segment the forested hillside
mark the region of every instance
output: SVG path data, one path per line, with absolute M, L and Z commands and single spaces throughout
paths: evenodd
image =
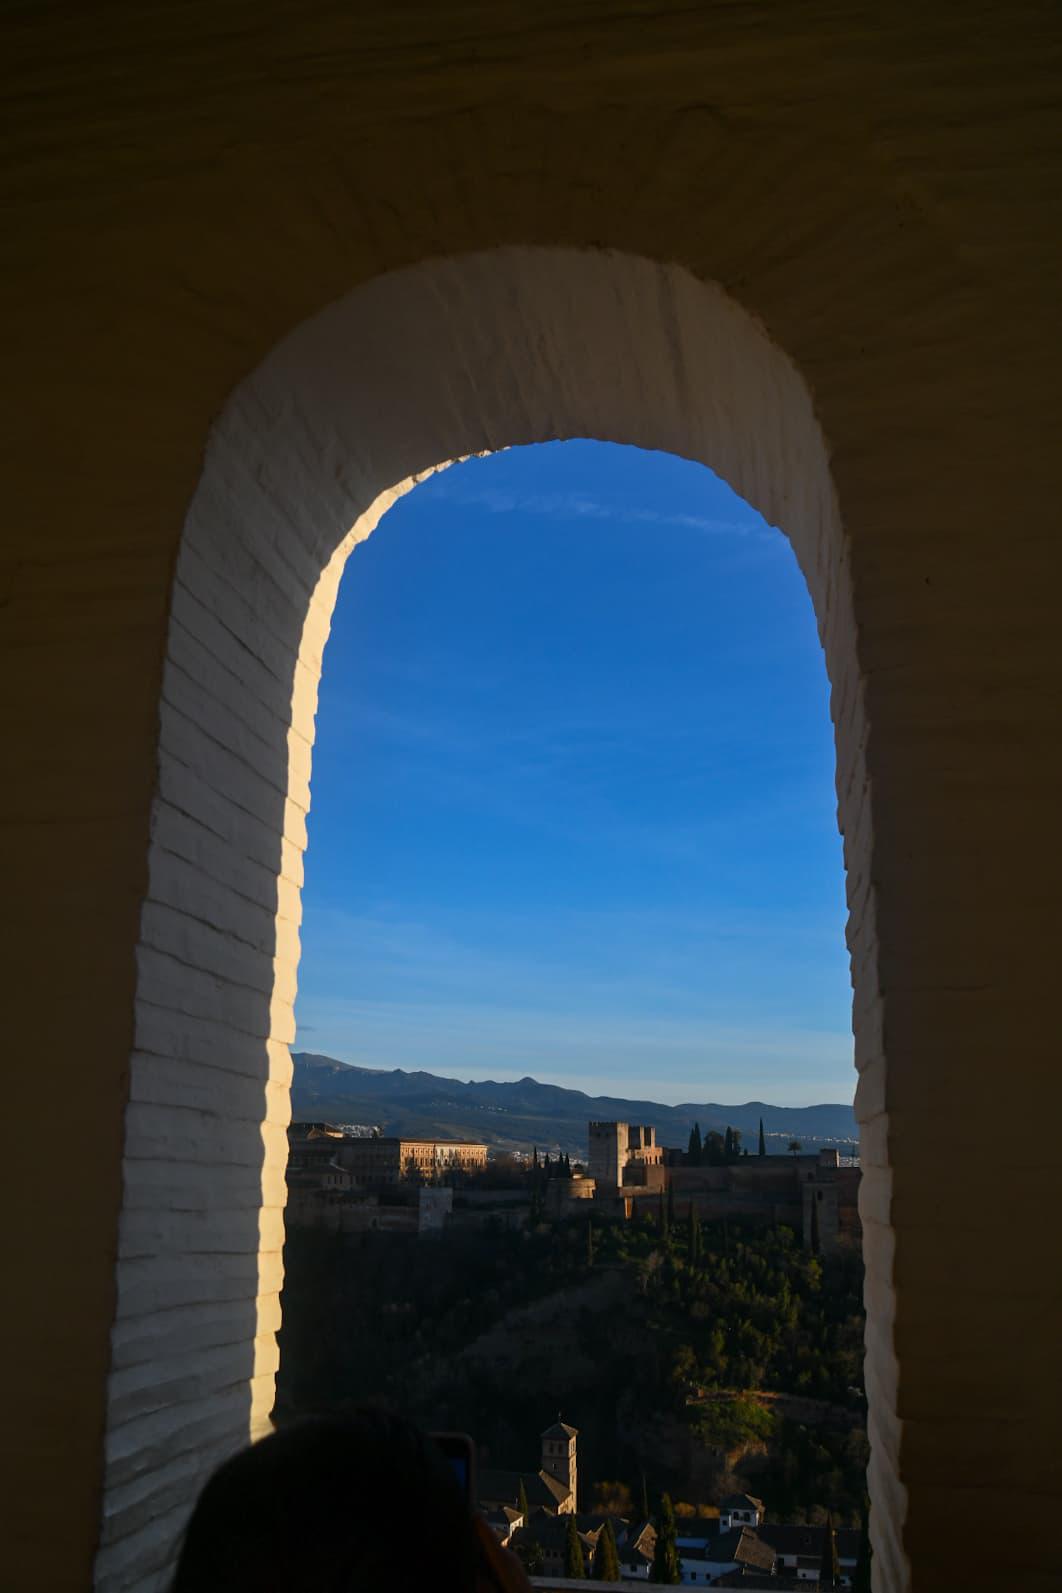
M 456 1228 L 434 1241 L 377 1233 L 341 1238 L 295 1229 L 288 1240 L 278 1415 L 378 1401 L 406 1412 L 428 1426 L 468 1430 L 477 1438 L 485 1464 L 537 1470 L 537 1434 L 560 1410 L 580 1431 L 580 1473 L 589 1503 L 592 1484 L 613 1480 L 638 1488 L 643 1471 L 651 1491 L 669 1490 L 680 1502 L 706 1506 L 737 1486 L 764 1496 L 774 1519 L 857 1521 L 863 1500 L 866 1453 L 862 1396 L 861 1263 L 854 1253 L 823 1261 L 800 1250 L 791 1231 L 689 1226 L 662 1232 L 659 1220 L 603 1225 L 581 1217 L 537 1224 L 531 1231 Z

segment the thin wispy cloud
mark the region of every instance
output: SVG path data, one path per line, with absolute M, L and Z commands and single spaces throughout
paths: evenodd
M 593 852 L 610 850 L 629 859 L 635 855 L 705 867 L 745 837 L 763 839 L 807 809 L 818 812 L 820 794 L 812 774 L 794 759 L 770 781 L 759 780 L 751 787 L 739 811 L 720 813 L 707 804 L 691 808 L 697 796 L 740 777 L 744 762 L 737 740 L 741 728 L 739 707 L 724 712 L 699 734 L 639 715 L 616 721 L 549 717 L 533 725 L 436 709 L 433 713 L 382 709 L 370 701 L 357 700 L 336 704 L 334 723 L 340 720 L 345 734 L 390 755 L 390 778 L 399 792 L 417 783 L 435 811 L 489 812 L 493 820 Z M 632 781 L 637 782 L 641 804 L 632 808 L 627 795 Z M 674 774 L 675 748 L 684 759 L 681 777 Z
M 748 519 L 728 519 L 612 502 L 577 491 L 554 493 L 520 493 L 492 487 L 473 488 L 437 477 L 423 489 L 431 496 L 462 507 L 479 508 L 496 515 L 520 514 L 558 519 L 582 519 L 648 525 L 689 530 L 708 536 L 730 538 L 774 544 L 783 540 L 781 534 L 768 526 L 750 510 Z
M 610 911 L 555 907 L 551 938 L 529 950 L 526 935 L 541 922 L 536 912 L 475 911 L 455 905 L 440 923 L 439 910 L 416 917 L 384 907 L 361 913 L 320 905 L 306 921 L 304 954 L 317 983 L 324 975 L 349 989 L 364 991 L 398 979 L 415 980 L 420 990 L 462 999 L 469 994 L 504 991 L 507 998 L 533 999 L 538 1005 L 607 1004 L 619 997 L 706 1010 L 729 1000 L 727 968 L 737 958 L 765 964 L 760 1010 L 776 1003 L 767 974 L 781 950 L 808 960 L 843 956 L 843 941 L 793 912 L 696 913 L 646 907 Z M 572 946 L 581 948 L 578 962 L 573 961 Z
M 643 1013 L 619 1011 L 606 1020 L 574 1011 L 547 1013 L 525 1006 L 477 1003 L 467 1005 L 404 1000 L 397 1002 L 331 998 L 313 1002 L 313 1049 L 369 1067 L 420 1069 L 471 1078 L 518 1078 L 526 1074 L 593 1093 L 621 1093 L 637 1077 L 638 1091 L 669 1104 L 688 1099 L 784 1099 L 795 1105 L 851 1098 L 854 1087 L 850 1037 L 823 1032 L 762 1027 L 733 1028 L 695 1019 L 647 1018 Z
M 314 768 L 298 1021 L 312 1049 L 369 1065 L 493 1077 L 529 1073 L 594 1089 L 668 1099 L 762 1097 L 782 1102 L 851 1098 L 850 994 L 843 928 L 844 905 L 824 667 L 806 590 L 786 540 L 704 468 L 657 454 L 571 442 L 468 461 L 408 494 L 358 553 L 341 591 L 323 682 Z

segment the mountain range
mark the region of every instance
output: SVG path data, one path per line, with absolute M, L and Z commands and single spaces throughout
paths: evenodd
M 586 1155 L 588 1121 L 613 1119 L 655 1126 L 659 1143 L 685 1147 L 694 1122 L 704 1131 L 737 1128 L 751 1153 L 756 1150 L 759 1121 L 763 1119 L 768 1151 L 779 1152 L 796 1138 L 808 1149 L 832 1144 L 845 1148 L 858 1137 L 853 1108 L 843 1104 L 783 1107 L 756 1101 L 735 1105 L 690 1102 L 671 1106 L 650 1101 L 600 1096 L 524 1078 L 514 1082 L 464 1082 L 419 1071 L 378 1070 L 345 1063 L 313 1053 L 294 1053 L 293 1118 L 375 1126 L 388 1135 L 469 1139 L 506 1149 L 562 1151 L 579 1158 Z

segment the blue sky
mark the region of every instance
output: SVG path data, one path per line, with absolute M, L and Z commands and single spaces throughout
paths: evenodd
M 809 597 L 787 541 L 703 467 L 663 455 L 581 441 L 514 450 L 450 467 L 403 498 L 347 563 L 325 661 L 315 747 L 298 1016 L 298 1046 L 368 1066 L 419 1068 L 468 1079 L 534 1077 L 597 1092 L 679 1101 L 850 1101 L 854 1087 L 841 846 L 837 831 L 827 682 Z

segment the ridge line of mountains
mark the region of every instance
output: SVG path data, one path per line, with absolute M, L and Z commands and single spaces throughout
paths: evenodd
M 578 1090 L 541 1083 L 529 1076 L 514 1082 L 462 1081 L 417 1071 L 371 1069 L 309 1052 L 293 1052 L 292 1112 L 295 1119 L 378 1126 L 383 1134 L 412 1137 L 442 1137 L 484 1142 L 500 1150 L 528 1150 L 533 1146 L 582 1158 L 587 1152 L 587 1121 L 616 1119 L 656 1127 L 658 1143 L 685 1148 L 695 1121 L 703 1132 L 738 1129 L 750 1154 L 757 1150 L 759 1120 L 763 1118 L 768 1152 L 784 1151 L 795 1138 L 808 1150 L 828 1145 L 845 1149 L 859 1139 L 852 1105 L 828 1103 L 804 1107 L 783 1107 L 756 1101 L 735 1105 L 691 1102 L 670 1106 L 650 1101 L 590 1095 Z

